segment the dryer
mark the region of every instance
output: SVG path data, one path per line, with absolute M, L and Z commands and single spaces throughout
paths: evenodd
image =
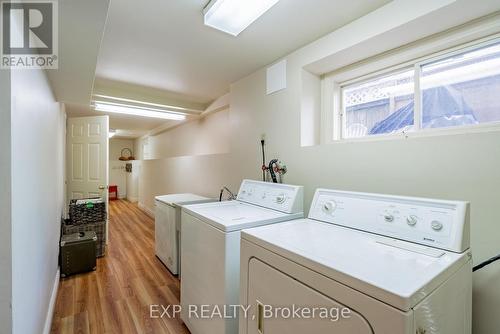
M 240 314 L 239 334 L 292 334 L 297 333 L 320 334 L 326 333 L 361 334 L 471 334 L 472 258 L 469 246 L 469 203 L 462 202 L 318 189 L 313 199 L 308 218 L 244 230 L 241 234 L 240 302 L 252 307 L 247 317 Z M 322 317 L 308 313 L 289 316 L 278 310 L 298 308 L 310 310 L 323 307 L 337 316 Z M 338 315 L 345 310 L 346 316 Z
M 181 239 L 183 272 L 181 283 L 181 302 L 182 310 L 181 317 L 192 334 L 238 334 L 237 310 L 231 307 L 239 304 L 240 240 L 240 229 L 272 224 L 303 217 L 303 187 L 290 185 L 248 180 L 243 180 L 237 196 L 237 200 L 184 206 L 182 210 Z M 217 309 L 224 310 L 222 316 L 209 317 Z M 206 305 L 208 319 L 202 316 L 200 308 Z M 192 308 L 197 308 L 195 313 Z

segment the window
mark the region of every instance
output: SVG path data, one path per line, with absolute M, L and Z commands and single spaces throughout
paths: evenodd
M 402 134 L 406 135 L 426 129 L 437 129 L 475 126 L 484 123 L 500 122 L 500 41 L 496 41 L 447 54 L 408 64 L 406 68 L 375 76 L 362 81 L 340 85 L 341 111 L 341 138 L 347 139 L 378 135 Z
M 344 138 L 349 138 L 362 137 L 368 135 L 400 132 L 411 129 L 414 123 L 413 107 L 414 101 L 414 69 L 381 77 L 372 79 L 366 82 L 347 86 L 342 89 L 343 109 L 343 128 Z

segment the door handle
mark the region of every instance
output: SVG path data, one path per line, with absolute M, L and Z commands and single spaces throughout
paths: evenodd
M 98 189 L 101 190 L 105 190 L 107 187 L 108 186 L 100 185 L 99 185 Z
M 264 334 L 264 327 L 263 323 L 264 319 L 264 308 L 263 304 L 258 301 L 257 302 L 257 325 L 258 333 L 260 334 Z

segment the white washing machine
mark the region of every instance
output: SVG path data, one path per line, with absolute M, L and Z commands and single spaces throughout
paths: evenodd
M 245 230 L 241 234 L 241 303 L 252 306 L 247 318 L 240 313 L 239 334 L 322 334 L 326 333 L 361 334 L 471 334 L 472 267 L 471 254 L 469 248 L 469 206 L 467 202 L 448 201 L 318 189 L 315 194 L 308 218 Z M 291 316 L 282 309 L 293 309 L 294 305 L 305 309 L 324 308 L 332 313 L 324 316 L 299 313 Z
M 247 180 L 243 180 L 236 201 L 230 201 L 184 206 L 182 212 L 181 242 L 183 270 L 181 284 L 181 292 L 182 318 L 192 334 L 238 334 L 237 312 L 232 309 L 227 309 L 223 317 L 213 317 L 207 320 L 199 311 L 189 314 L 190 307 L 199 307 L 206 305 L 210 313 L 218 308 L 239 304 L 240 240 L 240 229 L 265 225 L 303 217 L 303 187 Z
M 181 209 L 182 205 L 197 203 L 207 202 L 216 200 L 189 193 L 164 195 L 155 197 L 155 252 L 158 258 L 165 264 L 172 274 L 176 275 L 180 273 L 180 229 Z

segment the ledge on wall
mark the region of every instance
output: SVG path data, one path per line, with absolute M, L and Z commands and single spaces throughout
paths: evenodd
M 321 100 L 322 102 L 321 93 L 321 77 L 302 68 L 301 75 L 301 101 L 300 124 L 301 133 L 300 137 L 301 147 L 320 145 L 320 136 Z

